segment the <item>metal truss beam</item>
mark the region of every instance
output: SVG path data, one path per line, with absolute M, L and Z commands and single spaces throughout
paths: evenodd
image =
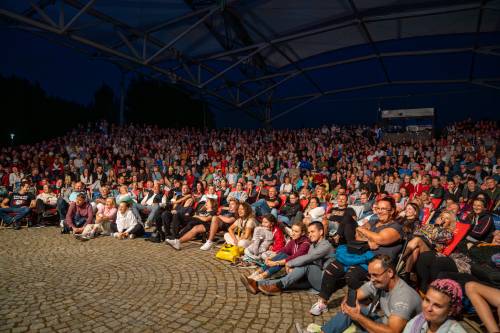
M 297 109 L 314 101 L 323 96 L 330 96 L 346 92 L 355 91 L 384 86 L 401 85 L 430 84 L 451 84 L 470 83 L 491 88 L 500 90 L 500 86 L 492 85 L 484 82 L 484 80 L 470 81 L 467 79 L 451 79 L 449 80 L 406 80 L 387 82 L 382 82 L 345 88 L 331 90 L 327 91 L 322 95 L 317 93 L 313 94 L 302 95 L 301 98 L 307 98 L 307 99 L 279 113 L 271 118 L 270 121 L 273 121 Z M 500 80 L 500 78 L 490 78 L 485 80 L 487 81 L 492 80 Z
M 474 50 L 478 49 L 480 30 L 481 32 L 481 27 L 484 9 L 482 8 L 486 5 L 486 0 L 482 0 L 480 6 L 478 10 L 478 15 L 476 27 L 474 46 Z M 469 71 L 469 80 L 472 82 L 474 74 L 475 66 L 475 64 L 476 52 L 473 52 L 471 59 L 471 63 Z
M 245 61 L 250 58 L 257 53 L 263 50 L 266 47 L 262 47 L 255 50 L 249 54 L 241 58 L 237 61 L 220 72 L 207 80 L 199 85 L 200 88 L 202 88 L 211 82 L 217 79 L 223 75 L 230 70 L 236 67 L 241 63 Z
M 342 60 L 316 65 L 305 67 L 301 69 L 307 72 L 316 70 L 326 68 L 366 61 L 380 58 L 390 57 L 413 56 L 420 56 L 440 54 L 473 52 L 475 51 L 479 53 L 490 54 L 490 51 L 481 51 L 485 48 L 489 48 L 489 46 L 475 50 L 471 47 L 465 48 L 434 49 L 430 50 L 409 51 L 391 52 L 384 52 L 377 55 L 373 54 Z M 251 82 L 290 75 L 291 74 L 297 72 L 295 69 L 285 71 L 252 79 L 239 81 L 241 85 Z
M 76 15 L 62 28 L 60 33 L 63 34 L 67 31 L 76 20 L 84 13 L 94 4 L 96 0 L 90 0 L 84 7 L 80 9 Z
M 145 64 L 140 60 L 127 54 L 109 48 L 99 43 L 85 38 L 69 32 L 63 34 L 61 29 L 53 27 L 44 23 L 32 19 L 0 8 L 0 15 L 7 18 L 44 31 L 58 35 L 63 35 L 71 40 L 90 47 L 108 54 L 113 55 L 119 58 L 136 64 L 140 66 L 145 67 L 170 78 L 174 78 L 182 83 L 186 84 L 188 86 L 199 89 L 197 84 L 180 77 L 171 71 L 153 65 Z M 236 108 L 237 105 L 221 96 L 209 90 L 203 90 L 204 93 L 215 97 L 226 104 Z
M 130 41 L 136 38 L 142 38 L 142 59 L 146 59 L 149 43 L 155 47 L 162 48 L 166 45 L 163 42 L 144 32 L 131 27 L 126 24 L 115 19 L 92 8 L 90 8 L 86 13 L 102 21 L 112 25 L 116 29 L 121 29 L 128 34 L 126 36 Z M 198 65 L 201 68 L 214 75 L 218 74 L 218 72 L 210 67 L 206 64 L 197 62 L 187 58 L 179 52 L 176 52 L 179 61 L 181 62 Z M 77 0 L 61 0 L 73 7 L 80 9 L 84 6 Z M 228 87 L 235 86 L 237 85 L 223 76 L 225 82 Z M 233 98 L 237 98 L 232 95 L 230 88 L 228 88 L 229 93 Z M 231 103 L 234 108 L 235 106 L 234 102 L 225 101 Z M 220 8 L 212 5 L 211 9 Z M 211 91 L 205 88 L 205 90 L 208 94 Z M 233 0 L 227 2 L 230 3 L 238 0 Z M 173 73 L 175 71 L 171 70 L 169 71 Z M 191 80 L 183 80 L 188 82 Z M 245 92 L 249 95 L 251 93 Z M 119 42 L 123 44 L 123 41 Z M 110 47 L 112 49 L 116 48 Z
M 255 94 L 244 101 L 240 103 L 236 106 L 241 107 L 249 102 L 254 100 L 260 96 L 273 89 L 281 85 L 287 81 L 300 74 L 301 73 L 300 71 L 296 71 L 278 82 Z
M 219 9 L 218 8 L 214 8 L 211 10 L 200 19 L 190 26 L 188 28 L 178 35 L 165 45 L 153 55 L 146 60 L 145 61 L 146 64 L 151 63 L 153 59 L 157 57 L 166 50 L 174 45 L 175 43 L 186 35 L 201 24 L 209 17 L 216 13 Z
M 234 44 L 234 40 L 229 37 L 231 30 L 229 28 L 230 22 L 232 22 L 231 27 L 234 31 L 237 37 L 244 43 L 249 41 L 252 42 L 250 37 L 242 25 L 240 26 L 236 23 L 234 15 L 231 10 L 231 7 L 228 6 L 231 1 L 227 1 L 223 7 L 224 11 L 221 11 L 224 22 L 225 34 L 226 32 L 225 38 L 222 38 L 217 32 L 213 25 L 209 22 L 205 21 L 204 25 L 220 46 L 226 50 L 231 47 L 228 41 L 231 40 Z M 253 95 L 253 91 L 249 91 L 244 87 L 240 87 L 229 80 L 224 78 L 224 81 L 227 87 L 228 92 L 233 96 L 231 91 L 231 87 L 236 86 L 236 103 L 239 103 L 240 97 L 240 92 L 242 92 L 249 96 Z M 183 0 L 193 11 L 197 10 L 192 0 Z M 256 66 L 259 67 L 265 72 L 267 72 L 265 65 L 262 59 Z M 248 74 L 245 68 L 241 67 L 237 67 L 244 76 L 248 78 Z M 233 62 L 240 62 L 235 56 L 231 57 Z M 252 56 L 256 56 L 258 61 L 260 59 L 258 51 Z M 254 104 L 260 107 L 258 100 L 254 100 Z
M 359 17 L 363 19 L 365 23 L 370 23 L 389 20 L 396 20 L 404 18 L 409 18 L 429 16 L 447 13 L 452 13 L 473 10 L 479 8 L 477 1 L 472 0 L 462 1 L 453 1 L 454 10 L 450 8 L 450 1 L 438 1 L 431 1 L 410 5 L 394 5 L 370 9 L 358 12 Z M 358 23 L 356 16 L 351 14 L 343 17 L 333 19 L 313 27 L 290 32 L 286 34 L 269 41 L 272 44 L 278 44 L 316 35 L 327 32 L 357 25 Z M 260 42 L 237 49 L 199 56 L 199 60 L 215 59 L 231 55 L 235 55 L 246 51 L 251 50 L 266 44 L 265 42 Z
M 32 8 L 33 8 L 44 21 L 54 27 L 57 27 L 56 23 L 45 13 L 43 9 L 42 9 L 37 5 L 35 3 L 31 3 Z
M 157 25 L 151 27 L 146 30 L 146 34 L 150 34 L 159 31 L 176 24 L 178 23 L 197 16 L 211 10 L 215 8 L 219 8 L 219 6 L 215 6 L 211 7 L 208 7 L 200 9 L 196 11 L 192 11 L 187 13 L 187 14 L 177 17 L 171 19 L 165 22 L 157 24 Z
M 120 30 L 116 30 L 116 32 L 120 38 L 125 44 L 131 52 L 137 59 L 141 59 L 141 57 L 135 48 L 128 39 Z
M 256 28 L 252 27 L 253 30 L 266 42 L 276 51 L 290 63 L 297 71 L 299 73 L 313 86 L 314 86 L 318 93 L 323 94 L 323 91 L 319 85 L 309 76 L 307 72 L 302 69 L 296 62 L 277 45 L 275 44 L 269 43 L 269 41 L 264 34 L 260 33 Z M 289 46 L 288 48 L 293 52 L 292 48 Z
M 391 82 L 387 68 L 384 63 L 383 59 L 380 56 L 380 52 L 370 33 L 368 28 L 361 15 L 360 14 L 358 9 L 352 0 L 348 0 L 348 2 L 354 15 L 358 21 L 360 27 L 365 39 L 369 43 L 373 50 L 384 74 L 385 78 L 387 82 Z

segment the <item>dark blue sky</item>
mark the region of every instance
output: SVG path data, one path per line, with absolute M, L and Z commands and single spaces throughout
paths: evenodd
M 387 108 L 435 107 L 438 113 L 438 121 L 442 123 L 455 119 L 462 119 L 466 117 L 500 119 L 500 90 L 485 88 L 469 84 L 455 84 L 432 86 L 396 86 L 377 88 L 321 98 L 277 120 L 273 125 L 279 127 L 319 126 L 325 123 L 338 123 L 371 122 L 375 121 L 378 107 Z M 0 31 L 0 41 L 6 48 L 0 55 L 0 73 L 4 75 L 16 75 L 39 83 L 49 94 L 85 104 L 90 103 L 96 89 L 104 83 L 110 85 L 118 95 L 120 80 L 120 71 L 116 66 L 103 60 L 92 59 L 75 51 L 52 43 L 28 32 L 2 27 Z M 256 122 L 236 110 L 216 111 L 216 124 L 221 127 L 231 126 L 250 127 L 259 126 Z M 335 74 L 326 72 L 317 73 L 315 79 L 321 82 L 333 82 Z M 366 75 L 359 67 L 356 72 L 343 73 L 344 77 Z M 275 110 L 284 110 L 294 104 L 275 106 Z M 442 69 L 445 64 L 438 62 L 436 66 Z M 500 60 L 494 67 L 495 72 L 500 66 Z M 406 68 L 412 64 L 397 64 Z M 490 70 L 486 66 L 483 71 Z

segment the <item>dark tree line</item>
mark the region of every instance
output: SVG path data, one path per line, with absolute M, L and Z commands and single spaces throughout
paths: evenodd
M 104 84 L 95 92 L 93 101 L 88 105 L 83 105 L 57 97 L 50 96 L 36 83 L 17 77 L 7 77 L 0 75 L 0 108 L 1 112 L 0 131 L 0 145 L 6 145 L 11 144 L 10 132 L 15 134 L 15 144 L 30 143 L 63 135 L 69 130 L 80 124 L 106 119 L 111 123 L 117 123 L 119 119 L 119 99 L 114 93 L 112 88 Z M 206 127 L 214 127 L 213 115 L 207 110 L 204 117 L 205 108 L 202 102 L 193 100 L 187 95 L 162 83 L 153 80 L 133 79 L 129 85 L 126 93 L 125 106 L 125 118 L 127 122 L 157 124 L 161 127 L 178 127 L 183 126 Z

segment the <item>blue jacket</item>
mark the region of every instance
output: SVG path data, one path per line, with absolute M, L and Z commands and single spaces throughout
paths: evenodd
M 359 265 L 368 271 L 368 263 L 374 256 L 373 251 L 368 251 L 362 254 L 353 254 L 349 253 L 347 249 L 347 245 L 340 245 L 336 250 L 335 256 L 337 261 L 344 265 L 344 270 L 347 271 L 349 267 Z

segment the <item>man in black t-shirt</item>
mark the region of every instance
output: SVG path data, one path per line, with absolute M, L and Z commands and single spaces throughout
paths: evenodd
M 277 183 L 277 176 L 272 173 L 272 169 L 271 168 L 267 168 L 266 170 L 266 174 L 262 176 L 262 179 L 264 183 L 264 185 L 268 186 L 275 187 Z
M 256 216 L 262 216 L 270 213 L 277 217 L 278 210 L 281 204 L 281 199 L 277 195 L 277 191 L 275 187 L 270 187 L 267 196 L 263 199 L 259 200 L 252 205 L 252 209 L 254 210 Z
M 30 214 L 31 210 L 35 205 L 35 199 L 33 195 L 28 192 L 29 188 L 29 184 L 27 182 L 23 182 L 19 191 L 19 192 L 11 194 L 9 197 L 3 199 L 0 205 L 0 218 L 4 223 L 13 225 L 14 229 L 18 230 L 20 227 L 19 221 L 25 217 Z
M 329 224 L 329 235 L 335 235 L 334 239 L 337 244 L 342 244 L 354 240 L 357 225 L 356 220 L 356 213 L 353 208 L 347 206 L 347 194 L 338 194 L 337 197 L 338 206 L 333 208 L 328 216 Z

